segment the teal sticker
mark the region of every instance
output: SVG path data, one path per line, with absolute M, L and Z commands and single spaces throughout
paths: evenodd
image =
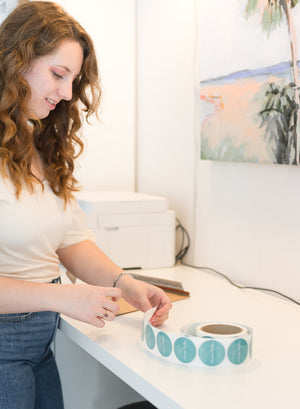
M 192 362 L 195 358 L 196 354 L 196 348 L 192 341 L 185 337 L 180 337 L 179 339 L 178 337 L 174 344 L 174 352 L 178 360 L 184 363 L 188 363 Z
M 172 350 L 172 343 L 169 337 L 166 333 L 162 332 L 159 332 L 157 336 L 157 345 L 158 349 L 162 356 L 167 357 L 171 354 Z
M 155 335 L 150 325 L 147 325 L 146 328 L 145 335 L 146 343 L 149 349 L 153 349 L 155 346 Z
M 224 360 L 225 354 L 225 349 L 223 345 L 219 342 L 215 340 L 209 340 L 211 341 L 206 341 L 200 346 L 199 351 L 199 357 L 200 359 L 205 365 L 210 366 L 214 366 L 218 365 Z
M 228 349 L 228 359 L 229 359 L 231 363 L 238 365 L 244 362 L 247 356 L 248 352 L 248 345 L 245 339 L 237 339 L 231 343 Z

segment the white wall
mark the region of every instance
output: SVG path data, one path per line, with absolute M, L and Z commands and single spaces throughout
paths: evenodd
M 188 229 L 192 237 L 194 218 L 193 210 L 194 182 L 193 178 L 195 153 L 194 144 L 194 100 L 195 96 L 194 83 L 194 41 L 195 35 L 193 19 L 194 6 L 192 1 L 174 0 L 138 0 L 137 5 L 137 153 L 137 187 L 139 191 L 166 196 L 170 202 L 171 208 L 175 209 L 177 216 Z
M 199 178 L 197 200 L 197 217 L 196 222 L 197 234 L 195 242 L 195 256 L 194 263 L 211 266 L 226 273 L 239 282 L 274 288 L 300 299 L 300 279 L 298 261 L 300 238 L 300 222 L 299 218 L 300 198 L 298 186 L 300 179 L 300 169 L 286 166 L 258 165 L 202 162 L 198 164 Z
M 97 53 L 103 92 L 102 105 L 100 114 L 101 122 L 93 121 L 93 126 L 85 126 L 83 136 L 86 146 L 85 153 L 78 159 L 78 169 L 76 174 L 82 186 L 86 189 L 121 190 L 134 190 L 135 186 L 135 79 L 136 75 L 135 68 L 135 0 L 129 0 L 61 0 L 57 0 L 72 16 L 76 18 L 92 37 Z
M 195 3 L 203 0 L 152 0 L 138 0 L 138 146 L 138 190 L 167 195 L 183 224 L 193 233 L 192 248 L 187 260 L 197 265 L 214 267 L 240 283 L 264 286 L 282 291 L 300 300 L 300 277 L 298 263 L 300 240 L 300 169 L 293 166 L 227 163 L 200 161 L 194 117 L 195 97 L 195 71 L 198 67 L 195 52 Z M 196 157 L 195 171 L 192 163 Z M 202 62 L 200 54 L 199 67 Z

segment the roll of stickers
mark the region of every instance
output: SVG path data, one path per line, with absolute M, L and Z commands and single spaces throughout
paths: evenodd
M 150 320 L 155 311 L 155 307 L 145 313 L 143 323 L 142 335 L 141 339 L 144 347 L 153 354 L 165 360 L 184 365 L 200 367 L 218 367 L 239 366 L 248 362 L 252 357 L 252 344 L 253 332 L 251 328 L 243 325 L 232 323 L 211 322 L 205 323 L 194 323 L 183 326 L 179 335 L 164 331 L 151 325 Z

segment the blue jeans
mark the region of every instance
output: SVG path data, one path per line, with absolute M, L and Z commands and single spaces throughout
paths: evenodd
M 59 317 L 58 313 L 47 311 L 32 313 L 0 314 L 0 409 L 63 409 L 63 402 L 61 386 L 59 375 L 53 354 L 50 346 L 56 332 Z

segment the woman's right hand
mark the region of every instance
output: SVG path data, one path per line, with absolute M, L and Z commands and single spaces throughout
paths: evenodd
M 100 328 L 105 326 L 105 321 L 113 321 L 117 312 L 119 311 L 119 306 L 116 301 L 118 301 L 121 297 L 121 290 L 117 288 L 96 286 L 87 284 L 65 284 L 57 286 L 60 294 L 59 298 L 57 311 L 77 320 L 85 322 Z

